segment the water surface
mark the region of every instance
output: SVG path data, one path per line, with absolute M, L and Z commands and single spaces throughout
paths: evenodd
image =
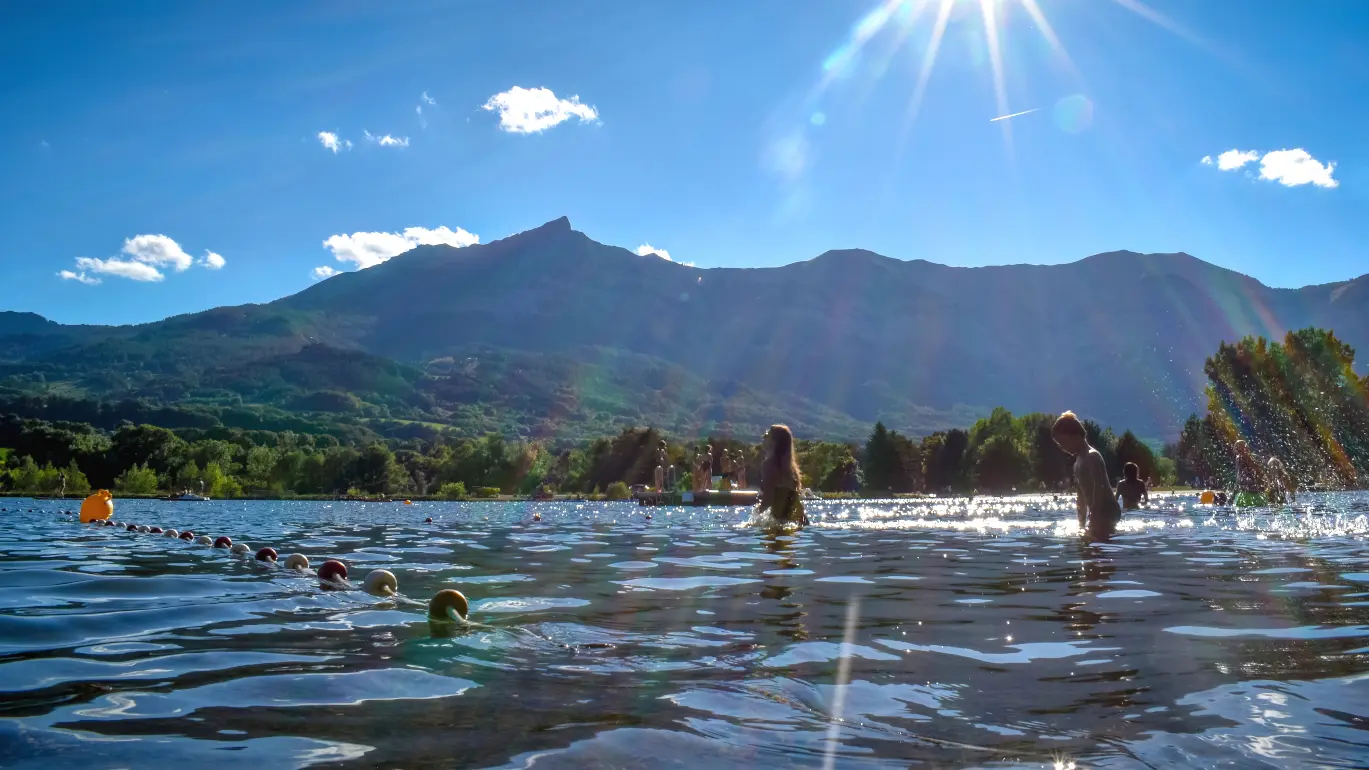
M 73 501 L 0 501 L 0 767 L 75 768 L 164 766 L 191 761 L 202 767 L 639 767 L 646 768 L 871 767 L 1363 767 L 1369 743 L 1369 494 L 1315 496 L 1286 509 L 1233 513 L 1176 496 L 1128 519 L 1110 542 L 1089 545 L 1074 532 L 1072 501 L 1047 497 L 942 501 L 810 504 L 815 525 L 797 534 L 770 534 L 743 526 L 744 509 L 644 509 L 624 503 L 382 505 L 296 502 L 118 502 L 118 521 L 186 529 L 348 563 L 354 583 L 375 567 L 395 573 L 405 600 L 382 600 L 357 591 L 321 591 L 317 579 L 166 537 L 77 524 L 59 512 Z M 472 627 L 431 625 L 422 604 L 443 587 L 457 587 L 472 599 Z

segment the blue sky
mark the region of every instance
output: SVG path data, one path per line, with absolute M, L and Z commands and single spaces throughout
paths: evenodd
M 1197 3 L 1150 0 L 951 0 L 925 81 L 942 2 L 748 0 L 744 2 L 268 2 L 7 2 L 0 27 L 0 71 L 5 72 L 0 144 L 4 309 L 34 311 L 63 322 L 130 323 L 226 304 L 268 301 L 310 286 L 317 268 L 344 270 L 375 262 L 416 241 L 487 242 L 564 215 L 594 239 L 634 249 L 646 243 L 701 267 L 779 265 L 845 246 L 957 265 L 1067 262 L 1108 250 L 1185 251 L 1280 287 L 1339 281 L 1369 272 L 1368 173 L 1369 9 L 1352 1 Z

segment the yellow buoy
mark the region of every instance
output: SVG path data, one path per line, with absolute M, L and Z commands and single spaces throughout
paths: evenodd
M 413 505 L 413 503 L 409 500 L 405 499 L 403 503 L 405 505 Z
M 1199 503 L 1206 505 L 1211 505 L 1215 503 L 1215 493 L 1210 490 L 1204 490 L 1199 497 Z
M 79 518 L 81 523 L 87 523 L 94 521 L 108 520 L 114 512 L 113 497 L 108 490 L 101 489 L 88 497 L 82 502 Z

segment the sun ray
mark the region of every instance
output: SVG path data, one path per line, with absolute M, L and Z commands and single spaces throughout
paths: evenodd
M 1039 5 L 1038 0 L 1020 0 L 1021 4 L 1038 28 L 1041 34 L 1053 51 L 1062 61 L 1069 73 L 1077 77 L 1079 73 L 1067 51 L 1057 36 Z
M 993 77 L 997 114 L 1002 115 L 1008 113 L 1006 93 L 1002 61 L 1002 53 L 999 40 L 995 0 L 978 0 L 983 20 L 986 39 Z M 1001 121 L 1006 149 L 1010 159 L 1013 154 L 1012 130 L 1010 121 Z
M 1209 47 L 1207 42 L 1181 25 L 1148 6 L 1140 0 L 1113 0 L 1114 3 L 1188 41 L 1203 47 Z
M 922 60 L 918 78 L 902 134 L 906 135 L 917 117 L 939 51 L 955 0 L 940 0 L 937 16 L 928 46 Z

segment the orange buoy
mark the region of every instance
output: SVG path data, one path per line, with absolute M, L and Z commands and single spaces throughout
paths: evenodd
M 85 523 L 107 520 L 113 515 L 114 510 L 112 494 L 107 490 L 101 489 L 83 500 L 80 510 L 80 522 Z
M 442 622 L 465 621 L 469 612 L 469 602 L 461 592 L 454 589 L 442 589 L 430 601 L 428 611 L 428 619 Z

